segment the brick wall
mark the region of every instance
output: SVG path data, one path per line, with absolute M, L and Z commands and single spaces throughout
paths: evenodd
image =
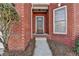
M 13 24 L 11 31 L 11 35 L 10 35 L 8 43 L 8 47 L 10 51 L 16 50 L 20 50 L 24 51 L 26 46 L 27 46 L 29 41 L 31 38 L 31 15 L 30 17 L 31 13 L 31 4 L 27 4 L 17 3 L 19 4 L 15 4 L 17 5 L 15 6 L 18 13 L 20 17 L 20 22 L 19 20 L 18 24 Z
M 24 31 L 25 35 L 25 45 L 27 46 L 29 41 L 30 41 L 31 38 L 32 40 L 31 34 L 32 36 L 31 31 L 31 23 L 32 11 L 31 13 L 32 9 L 31 10 L 32 5 L 29 3 L 27 4 L 26 2 L 24 5 L 24 18 L 25 16 L 24 20 L 25 20 L 23 24 L 24 24 L 25 32 Z
M 75 34 L 78 35 L 79 35 L 79 4 L 74 4 L 74 16 L 75 28 Z
M 75 40 L 78 35 L 79 37 L 79 4 L 77 3 L 75 3 L 74 6 L 74 29 L 73 27 L 74 31 L 73 35 L 74 33 L 74 38 Z
M 44 29 L 45 33 L 48 33 L 48 23 L 49 25 L 48 21 L 48 17 L 47 14 L 48 16 L 47 12 L 33 12 L 32 23 L 32 29 L 34 34 L 35 32 L 36 27 L 35 29 L 36 22 L 36 18 L 34 17 L 39 16 L 44 16 Z
M 10 51 L 13 50 L 24 50 L 26 46 L 27 46 L 29 41 L 30 41 L 31 38 L 32 40 L 32 32 L 35 32 L 35 19 L 34 21 L 35 17 L 35 16 L 39 15 L 43 15 L 48 18 L 44 19 L 48 21 L 46 22 L 45 23 L 45 31 L 49 33 L 49 39 L 55 40 L 56 41 L 67 45 L 71 47 L 74 47 L 75 39 L 76 36 L 79 35 L 79 19 L 78 21 L 79 17 L 78 14 L 79 16 L 79 4 L 72 4 L 68 3 L 68 4 L 63 3 L 61 6 L 66 5 L 67 7 L 67 24 L 68 22 L 67 27 L 67 34 L 66 35 L 58 34 L 53 34 L 53 9 L 58 8 L 57 4 L 55 3 L 50 3 L 48 7 L 48 12 L 43 14 L 37 13 L 32 13 L 34 14 L 31 13 L 32 9 L 31 8 L 32 6 L 29 2 L 28 4 L 26 3 L 24 4 L 16 4 L 16 9 L 20 17 L 20 21 L 16 24 L 14 24 L 10 27 L 13 28 L 11 30 L 11 34 L 9 38 L 8 45 L 8 47 Z M 31 31 L 31 27 L 32 29 L 34 31 Z M 31 19 L 32 16 L 32 20 Z M 30 22 L 32 21 L 32 23 Z M 31 26 L 32 25 L 32 28 Z
M 74 17 L 73 8 L 73 4 L 62 4 L 62 6 L 65 5 L 67 6 L 67 21 L 68 19 L 67 24 L 68 22 L 67 26 L 68 30 L 67 28 L 67 34 L 66 35 L 60 34 L 54 34 L 53 31 L 53 9 L 57 8 L 58 7 L 57 4 L 52 4 L 52 2 L 49 6 L 49 38 L 58 42 L 63 43 L 71 47 L 74 46 L 73 42 L 74 44 L 73 35 L 74 37 L 73 33 L 74 23 L 74 19 L 73 15 Z

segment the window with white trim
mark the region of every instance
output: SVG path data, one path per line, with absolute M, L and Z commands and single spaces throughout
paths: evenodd
M 67 34 L 67 6 L 64 6 L 57 8 L 53 10 L 53 18 L 54 16 L 53 21 L 53 30 L 54 34 Z

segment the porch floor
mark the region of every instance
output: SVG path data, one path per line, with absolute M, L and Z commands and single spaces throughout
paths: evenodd
M 47 38 L 45 37 L 36 37 L 35 39 L 36 41 L 34 53 L 33 55 L 36 56 L 52 56 L 52 54 L 47 42 Z

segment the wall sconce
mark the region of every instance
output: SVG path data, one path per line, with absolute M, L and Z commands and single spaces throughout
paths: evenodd
M 58 3 L 58 7 L 62 6 L 61 5 L 61 3 Z

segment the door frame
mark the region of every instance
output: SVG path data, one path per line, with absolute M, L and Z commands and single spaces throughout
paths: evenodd
M 43 34 L 44 32 L 44 16 L 35 16 L 35 31 L 37 34 L 37 17 L 43 17 Z

